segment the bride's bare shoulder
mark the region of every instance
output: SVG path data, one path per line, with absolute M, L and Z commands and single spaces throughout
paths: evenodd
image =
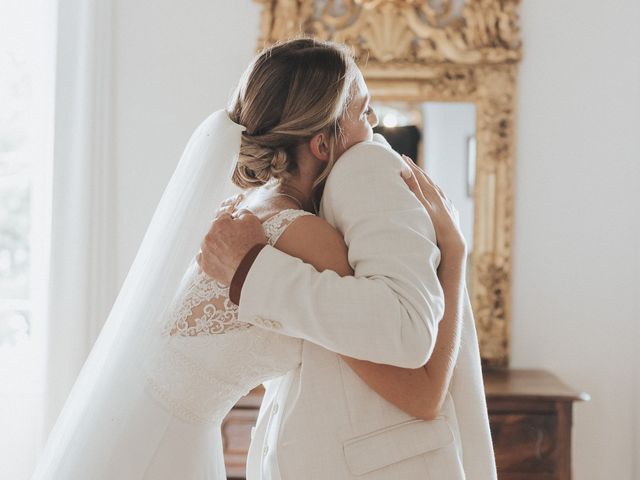
M 320 271 L 327 269 L 335 271 L 342 276 L 353 274 L 347 258 L 347 248 L 341 234 L 323 218 L 315 215 L 303 215 L 294 219 L 279 237 L 274 247 L 311 265 Z M 294 210 L 299 209 L 299 205 L 287 197 L 269 195 L 269 191 L 264 191 L 258 187 L 229 198 L 223 202 L 223 206 L 235 204 L 237 208 L 247 208 L 263 222 L 285 210 Z
M 328 269 L 337 272 L 340 276 L 352 275 L 353 272 L 348 262 L 347 248 L 341 234 L 323 218 L 313 215 L 305 215 L 299 217 L 289 225 L 279 238 L 275 245 L 276 248 L 288 254 L 296 257 L 312 265 L 319 271 Z
M 299 204 L 287 196 L 275 195 L 268 188 L 257 187 L 250 190 L 244 191 L 238 199 L 236 206 L 240 209 L 246 209 L 250 211 L 255 215 L 263 222 L 276 215 L 283 210 L 295 209 L 299 209 Z

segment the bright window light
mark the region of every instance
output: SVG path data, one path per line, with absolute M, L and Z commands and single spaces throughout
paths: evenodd
M 40 444 L 41 424 L 44 381 L 44 347 L 47 273 L 50 217 L 50 176 L 52 154 L 54 35 L 55 17 L 54 2 L 43 0 L 0 0 L 0 379 L 0 471 L 3 477 L 17 480 L 30 478 Z

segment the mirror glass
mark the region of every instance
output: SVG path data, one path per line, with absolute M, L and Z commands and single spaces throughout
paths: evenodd
M 383 134 L 395 150 L 410 157 L 431 176 L 451 200 L 459 212 L 461 228 L 468 245 L 469 259 L 473 248 L 474 192 L 476 164 L 476 109 L 474 103 L 432 102 L 386 102 L 371 102 L 379 118 L 379 124 L 373 131 Z M 467 266 L 467 272 L 471 271 L 470 261 Z

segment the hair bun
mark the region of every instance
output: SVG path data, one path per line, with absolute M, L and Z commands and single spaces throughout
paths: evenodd
M 253 188 L 264 184 L 273 178 L 281 178 L 286 175 L 290 168 L 290 159 L 286 148 L 282 147 L 272 147 L 263 145 L 260 138 L 248 135 L 248 136 L 243 135 L 236 169 L 233 175 L 233 181 L 241 188 Z
M 262 185 L 273 179 L 281 180 L 295 173 L 298 167 L 295 149 L 297 145 L 307 141 L 319 132 L 327 131 L 330 149 L 330 159 L 314 181 L 313 189 L 318 188 L 325 180 L 336 159 L 333 153 L 340 131 L 340 121 L 350 101 L 352 87 L 359 75 L 352 50 L 340 44 L 308 38 L 300 38 L 270 46 L 261 52 L 248 67 L 234 93 L 234 98 L 228 108 L 230 118 L 236 123 L 245 126 L 237 166 L 231 180 L 241 188 L 251 188 Z
M 279 177 L 288 170 L 289 161 L 289 157 L 286 149 L 282 147 L 278 147 L 274 149 L 272 158 L 270 164 L 271 166 L 272 176 Z

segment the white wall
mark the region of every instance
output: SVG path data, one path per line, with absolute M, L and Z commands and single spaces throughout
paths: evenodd
M 259 4 L 250 1 L 194 0 L 182 3 L 171 0 L 115 0 L 114 89 L 115 94 L 114 125 L 114 150 L 117 174 L 117 226 L 117 277 L 123 281 L 155 207 L 191 133 L 210 112 L 224 107 L 241 74 L 252 58 L 256 47 L 259 18 Z
M 512 366 L 545 367 L 555 372 L 572 387 L 591 393 L 593 401 L 577 406 L 574 425 L 575 479 L 619 479 L 640 478 L 640 469 L 632 473 L 632 459 L 640 449 L 632 421 L 639 399 L 633 400 L 634 383 L 638 383 L 638 358 L 632 359 L 640 337 L 634 331 L 640 312 L 637 305 L 640 232 L 639 215 L 640 111 L 640 4 L 634 0 L 617 0 L 605 3 L 580 0 L 562 1 L 539 0 L 522 2 L 524 57 L 520 71 L 515 215 Z
M 521 6 L 525 50 L 520 73 L 514 251 L 512 367 L 550 368 L 572 387 L 591 393 L 593 401 L 576 407 L 574 438 L 575 478 L 587 480 L 640 478 L 640 464 L 632 474 L 632 456 L 640 450 L 637 434 L 640 429 L 638 414 L 640 358 L 632 356 L 640 335 L 640 309 L 635 298 L 639 297 L 640 194 L 638 166 L 640 162 L 640 69 L 638 65 L 640 38 L 640 4 L 634 0 L 613 0 L 605 4 L 594 0 L 529 0 Z M 115 8 L 114 83 L 115 90 L 114 149 L 117 174 L 116 250 L 118 278 L 122 281 L 164 186 L 192 129 L 209 111 L 223 107 L 242 70 L 252 57 L 259 20 L 259 6 L 250 0 L 232 2 L 196 0 L 184 3 L 167 0 L 127 2 L 118 0 Z

